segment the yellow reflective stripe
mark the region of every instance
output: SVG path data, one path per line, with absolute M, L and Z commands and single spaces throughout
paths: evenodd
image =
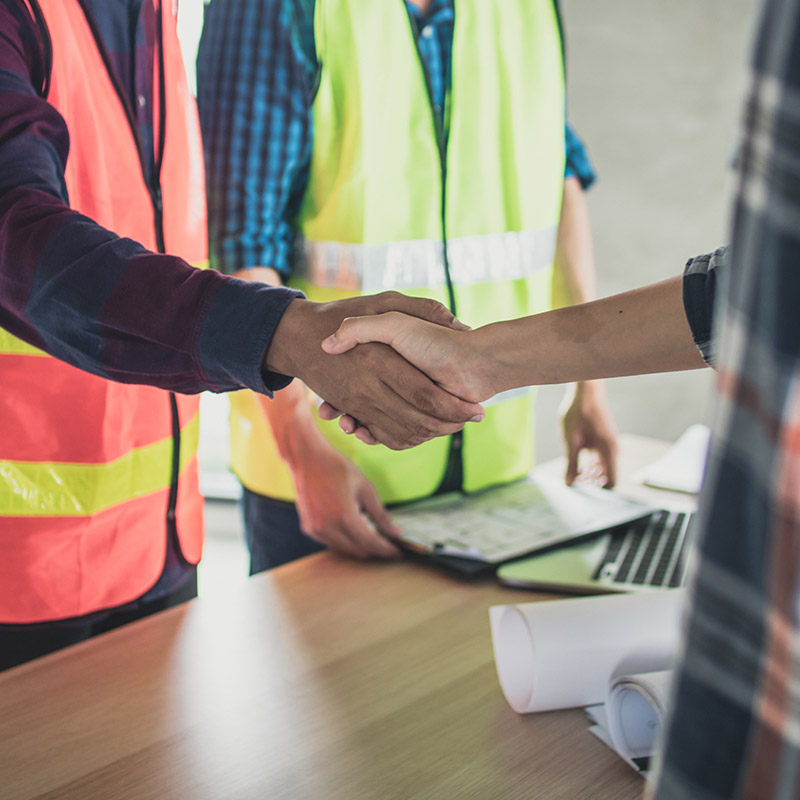
M 28 355 L 35 356 L 43 356 L 47 355 L 45 352 L 24 342 L 20 339 L 14 336 L 2 327 L 0 327 L 0 354 Z
M 0 516 L 89 516 L 124 502 L 168 488 L 170 484 L 173 443 L 171 437 L 139 448 L 111 462 L 100 464 L 43 462 L 0 461 Z M 194 418 L 181 430 L 180 467 L 181 473 L 197 450 L 199 430 L 199 415 L 195 414 Z
M 432 240 L 397 241 L 374 245 L 298 239 L 295 253 L 294 276 L 320 287 L 334 287 L 354 292 L 371 293 L 388 290 L 400 291 L 446 285 L 442 241 Z M 447 241 L 449 271 L 454 280 L 459 286 L 525 278 L 549 267 L 553 261 L 557 231 L 554 225 L 537 230 L 462 237 Z
M 206 259 L 202 261 L 192 261 L 188 263 L 192 266 L 198 269 L 204 270 L 209 268 L 209 261 L 210 260 Z

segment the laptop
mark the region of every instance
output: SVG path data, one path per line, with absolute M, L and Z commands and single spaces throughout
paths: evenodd
M 593 486 L 568 487 L 558 479 L 536 477 L 470 494 L 452 492 L 391 510 L 392 517 L 402 530 L 399 544 L 414 552 L 437 558 L 446 566 L 464 567 L 463 571 L 479 572 L 481 567 L 493 567 L 511 559 L 596 533 L 649 515 L 654 507 Z
M 678 510 L 659 509 L 645 518 L 621 525 L 597 537 L 531 557 L 513 561 L 499 567 L 496 574 L 501 583 L 515 587 L 580 594 L 593 594 L 677 588 L 685 583 L 691 540 L 691 524 L 694 514 L 689 507 Z

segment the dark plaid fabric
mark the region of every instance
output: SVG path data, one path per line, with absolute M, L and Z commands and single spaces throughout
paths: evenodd
M 762 7 L 752 62 L 752 80 L 747 101 L 728 269 L 720 269 L 712 353 L 717 369 L 718 398 L 709 464 L 701 498 L 697 568 L 691 585 L 686 648 L 677 676 L 663 750 L 663 759 L 652 791 L 658 800 L 774 800 L 800 797 L 800 1 L 769 0 Z M 725 259 L 718 256 L 690 263 L 687 279 L 703 292 L 697 277 Z M 702 321 L 695 328 L 695 337 L 702 340 Z
M 199 108 L 206 154 L 210 255 L 212 265 L 229 274 L 255 265 L 275 268 L 285 279 L 289 277 L 295 232 L 292 222 L 298 212 L 307 183 L 312 143 L 312 105 L 318 70 L 313 27 L 315 0 L 214 0 L 207 9 L 197 63 Z M 425 16 L 413 3 L 406 3 L 430 89 L 433 106 L 444 124 L 452 78 L 452 49 L 455 15 L 454 0 L 433 0 Z M 586 189 L 596 178 L 585 147 L 575 132 L 565 123 L 566 176 L 576 176 Z

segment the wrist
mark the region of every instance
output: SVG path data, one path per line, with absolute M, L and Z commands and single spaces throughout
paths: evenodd
M 304 348 L 303 343 L 308 341 L 309 333 L 307 323 L 309 314 L 315 303 L 297 297 L 288 304 L 273 334 L 272 339 L 264 357 L 263 367 L 268 371 L 294 377 L 298 376 L 303 359 Z
M 516 335 L 514 329 L 516 321 L 507 321 L 490 324 L 476 330 L 474 347 L 479 364 L 484 368 L 484 379 L 491 392 L 490 397 L 500 392 L 531 385 L 532 381 L 527 369 L 527 355 L 534 346 L 524 335 Z
M 292 472 L 296 472 L 300 468 L 315 461 L 320 449 L 327 445 L 327 441 L 321 433 L 313 420 L 308 420 L 304 425 L 295 425 L 285 431 L 279 446 L 280 455 Z
M 293 402 L 285 408 L 277 419 L 271 419 L 273 433 L 280 456 L 293 471 L 314 457 L 321 447 L 325 447 L 328 443 L 315 419 L 308 390 L 302 383 L 297 383 L 303 390 Z
M 575 384 L 575 400 L 585 405 L 604 403 L 607 399 L 607 393 L 605 381 L 598 379 L 596 380 L 580 381 Z

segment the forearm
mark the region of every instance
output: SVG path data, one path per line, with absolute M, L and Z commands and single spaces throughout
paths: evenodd
M 579 304 L 594 300 L 596 296 L 596 275 L 590 219 L 584 190 L 577 176 L 568 176 L 565 180 L 561 217 L 558 232 L 554 264 L 552 304 L 554 308 Z M 599 402 L 605 395 L 604 385 L 600 382 L 581 379 L 575 387 L 574 400 L 581 404 Z
M 264 354 L 283 312 L 297 292 L 243 284 L 210 271 L 196 270 L 175 256 L 153 254 L 129 239 L 122 239 L 66 207 L 57 197 L 31 189 L 17 188 L 0 197 L 0 325 L 19 338 L 83 370 L 124 383 L 139 383 L 180 392 L 219 391 L 249 387 L 261 392 L 284 384 L 277 376 L 271 386 L 264 383 L 261 368 Z
M 64 119 L 35 89 L 42 84 L 43 54 L 32 23 L 11 14 L 6 6 L 0 5 L 0 194 L 0 326 L 26 342 L 81 369 L 122 382 L 146 384 L 186 393 L 249 387 L 263 392 L 284 385 L 286 378 L 262 375 L 263 357 L 283 312 L 297 293 L 263 287 L 250 287 L 211 272 L 195 270 L 179 258 L 149 252 L 133 241 L 119 237 L 69 207 L 64 174 L 70 141 Z M 4 346 L 17 347 L 9 338 Z
M 596 298 L 596 285 L 593 246 L 589 216 L 584 193 L 577 178 L 572 177 L 565 180 L 560 221 L 558 230 L 554 259 L 552 293 L 552 304 L 554 308 L 588 302 Z
M 695 344 L 685 313 L 682 298 L 682 277 L 677 277 L 660 283 L 589 303 L 559 309 L 539 315 L 491 325 L 468 333 L 480 361 L 486 363 L 490 373 L 490 382 L 495 391 L 530 385 L 559 383 L 647 373 L 693 369 L 706 366 Z

